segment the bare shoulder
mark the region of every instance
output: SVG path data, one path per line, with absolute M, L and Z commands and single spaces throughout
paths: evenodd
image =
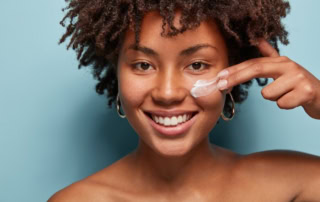
M 48 201 L 49 202 L 58 202 L 71 201 L 69 202 L 77 201 L 81 201 L 81 198 L 83 198 L 84 192 L 85 190 L 85 193 L 87 189 L 91 187 L 89 186 L 87 186 L 87 184 L 80 181 L 72 184 L 57 192 L 52 196 L 50 198 Z
M 269 168 L 278 169 L 286 168 L 294 166 L 294 167 L 293 171 L 297 169 L 301 169 L 303 170 L 307 168 L 310 169 L 314 168 L 318 169 L 320 161 L 320 157 L 318 156 L 305 153 L 296 151 L 284 150 L 269 150 L 271 151 L 266 151 L 254 153 L 247 155 L 242 156 L 241 161 L 240 159 L 239 163 L 248 165 L 248 164 L 257 166 L 261 168 L 264 168 L 271 169 Z
M 320 200 L 320 177 L 320 157 L 302 152 L 282 150 L 274 150 L 270 151 L 259 152 L 240 157 L 237 166 L 237 175 L 244 179 L 254 179 L 254 185 L 267 188 L 279 189 L 283 192 L 296 196 L 294 201 L 309 201 Z
M 55 193 L 48 201 L 49 202 L 81 202 L 94 201 L 98 202 L 107 201 L 113 201 L 109 190 L 107 186 L 88 179 L 84 179 L 84 180 L 79 181 L 70 185 L 63 189 Z
M 122 165 L 125 160 L 126 158 L 121 159 L 107 167 L 89 176 L 84 179 L 74 183 L 57 192 L 49 198 L 48 202 L 82 202 L 93 201 L 97 202 L 108 201 L 117 201 L 122 200 L 125 195 L 121 189 L 121 182 L 124 181 L 118 178 L 122 176 L 117 173 L 127 173 L 122 170 L 126 167 Z M 123 196 L 120 199 L 119 196 Z

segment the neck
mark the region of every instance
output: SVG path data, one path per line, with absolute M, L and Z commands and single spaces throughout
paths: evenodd
M 179 156 L 164 156 L 157 153 L 153 150 L 140 139 L 139 145 L 137 149 L 134 153 L 135 163 L 137 167 L 136 169 L 139 173 L 139 178 L 149 185 L 154 186 L 158 188 L 162 187 L 169 188 L 187 186 L 196 183 L 196 181 L 207 178 L 209 174 L 212 170 L 216 161 L 215 154 L 215 150 L 213 146 L 209 143 L 209 138 L 207 138 L 187 153 L 183 155 Z

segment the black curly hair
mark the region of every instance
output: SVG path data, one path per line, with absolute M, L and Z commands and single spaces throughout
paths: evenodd
M 286 45 L 288 44 L 287 32 L 281 22 L 281 18 L 285 17 L 290 10 L 290 6 L 288 2 L 283 0 L 66 0 L 68 6 L 62 11 L 68 11 L 60 23 L 66 30 L 59 43 L 63 43 L 69 36 L 71 38 L 66 49 L 72 47 L 77 53 L 77 58 L 79 61 L 79 69 L 83 66 L 92 66 L 92 71 L 94 78 L 98 80 L 96 87 L 97 93 L 104 94 L 107 90 L 108 104 L 110 108 L 115 101 L 118 91 L 116 72 L 116 66 L 118 59 L 119 53 L 124 37 L 125 32 L 129 29 L 134 30 L 136 44 L 139 44 L 140 31 L 142 19 L 147 12 L 157 10 L 163 18 L 163 30 L 161 35 L 165 37 L 171 37 L 190 29 L 198 27 L 203 20 L 210 19 L 215 20 L 225 38 L 229 55 L 229 64 L 231 65 L 239 63 L 252 58 L 262 57 L 256 46 L 257 42 L 259 38 L 267 39 L 278 52 L 278 41 Z M 232 94 L 236 103 L 240 103 L 246 99 L 248 94 L 248 87 L 252 84 L 251 80 L 233 88 Z M 177 29 L 173 24 L 173 21 L 176 9 L 181 10 L 181 28 Z M 231 99 L 227 96 L 224 111 L 227 115 L 231 113 Z M 267 83 L 267 79 L 261 80 L 257 78 L 258 83 L 261 87 Z M 165 32 L 165 25 L 170 26 L 170 31 Z M 64 25 L 67 19 L 69 20 L 69 25 Z

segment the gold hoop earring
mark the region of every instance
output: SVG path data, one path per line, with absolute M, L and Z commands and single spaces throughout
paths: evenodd
M 121 113 L 120 106 L 121 108 L 121 102 L 120 101 L 119 94 L 117 94 L 116 103 L 117 111 L 118 115 L 122 118 L 126 118 L 126 115 Z
M 228 93 L 232 102 L 232 112 L 231 117 L 226 117 L 224 114 L 224 112 L 221 113 L 221 116 L 224 121 L 229 121 L 233 119 L 235 115 L 235 103 L 233 97 L 231 93 Z

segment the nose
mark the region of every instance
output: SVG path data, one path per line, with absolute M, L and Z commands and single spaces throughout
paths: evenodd
M 182 102 L 186 97 L 188 93 L 188 91 L 185 87 L 185 83 L 183 82 L 183 78 L 181 78 L 177 72 L 163 72 L 163 74 L 160 74 L 157 78 L 153 89 L 151 93 L 152 98 L 155 103 L 161 105 L 174 105 Z

